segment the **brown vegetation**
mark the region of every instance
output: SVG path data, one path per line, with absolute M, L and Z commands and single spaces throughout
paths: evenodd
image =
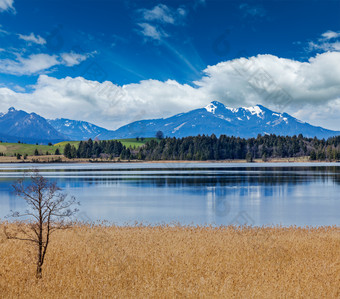
M 47 253 L 43 279 L 35 279 L 35 265 L 32 261 L 35 253 L 27 243 L 14 240 L 7 240 L 4 234 L 0 233 L 0 294 L 5 297 L 36 298 L 64 298 L 89 297 L 93 298 L 114 297 L 124 298 L 205 297 L 266 298 L 340 298 L 340 227 L 306 228 L 244 228 L 226 227 L 222 228 L 200 227 L 170 227 L 166 226 L 150 227 L 128 227 L 79 225 L 75 224 L 71 230 L 56 231 Z M 0 224 L 0 232 L 2 232 L 4 224 Z

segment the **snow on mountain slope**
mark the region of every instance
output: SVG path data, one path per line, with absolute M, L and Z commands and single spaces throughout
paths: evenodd
M 109 132 L 109 130 L 103 128 L 87 122 L 83 121 L 79 121 L 61 118 L 60 119 L 48 120 L 49 124 L 55 128 L 58 132 L 64 135 L 68 136 L 69 139 L 74 140 L 86 140 L 90 138 L 94 139 L 99 135 Z

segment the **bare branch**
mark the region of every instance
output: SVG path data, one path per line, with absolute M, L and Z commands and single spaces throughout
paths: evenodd
M 50 182 L 45 178 L 40 175 L 38 170 L 35 169 L 30 172 L 30 181 L 24 182 L 27 177 L 27 173 L 25 173 L 23 178 L 19 179 L 13 186 L 15 193 L 20 197 L 24 199 L 29 207 L 25 212 L 10 211 L 9 217 L 17 218 L 24 217 L 30 218 L 31 222 L 22 223 L 22 222 L 17 223 L 15 231 L 9 231 L 5 226 L 4 231 L 7 239 L 13 239 L 33 242 L 38 250 L 37 268 L 37 278 L 41 278 L 42 274 L 42 267 L 44 263 L 47 250 L 50 240 L 51 234 L 57 230 L 62 229 L 66 229 L 71 226 L 65 223 L 64 219 L 71 217 L 78 212 L 78 209 L 71 209 L 72 205 L 79 204 L 73 196 L 67 201 L 67 194 L 61 192 L 61 188 L 57 186 L 56 182 Z

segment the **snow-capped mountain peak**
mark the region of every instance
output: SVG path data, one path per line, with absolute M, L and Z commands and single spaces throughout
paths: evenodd
M 257 105 L 249 107 L 231 108 L 217 101 L 213 101 L 205 107 L 176 115 L 172 117 L 162 119 L 142 120 L 134 122 L 122 127 L 117 130 L 103 135 L 101 139 L 127 138 L 136 137 L 154 137 L 157 131 L 162 130 L 165 136 L 176 137 L 195 136 L 201 134 L 209 135 L 214 134 L 218 136 L 223 134 L 231 136 L 246 137 L 255 137 L 259 134 L 291 135 L 289 136 L 301 134 L 307 137 L 315 137 L 326 138 L 340 134 L 340 132 L 333 131 L 314 126 L 304 123 L 285 113 L 279 113 L 271 110 L 261 105 Z
M 266 108 L 260 105 L 253 106 L 249 107 L 233 108 L 228 107 L 221 103 L 217 101 L 213 101 L 205 107 L 206 111 L 215 114 L 219 117 L 223 119 L 227 119 L 226 115 L 230 116 L 232 112 L 232 114 L 238 114 L 238 119 L 240 120 L 244 118 L 250 119 L 250 116 L 256 115 L 258 117 L 262 119 L 265 113 Z M 229 121 L 229 116 L 228 119 Z
M 217 109 L 217 106 L 214 105 L 212 101 L 210 104 L 205 107 L 206 110 L 211 113 L 215 114 L 215 110 Z
M 218 109 L 220 113 L 222 113 L 226 111 L 224 110 L 228 110 L 234 113 L 237 112 L 238 112 L 238 108 L 232 108 L 228 107 L 221 103 L 217 101 L 212 101 L 212 102 L 205 107 L 205 108 L 207 111 L 212 113 L 215 114 L 215 111 Z
M 262 118 L 263 114 L 264 114 L 264 112 L 259 105 L 255 105 L 257 106 L 245 107 L 241 107 L 245 110 L 249 112 L 253 115 L 255 115 L 256 113 L 257 116 Z

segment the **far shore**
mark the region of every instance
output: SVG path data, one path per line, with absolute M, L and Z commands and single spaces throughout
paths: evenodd
M 340 161 L 332 161 L 310 160 L 309 157 L 280 158 L 267 159 L 265 162 L 261 159 L 256 159 L 252 162 L 248 162 L 244 159 L 226 160 L 206 160 L 202 161 L 198 160 L 159 160 L 155 161 L 143 160 L 121 160 L 117 158 L 113 160 L 102 159 L 98 158 L 93 159 L 81 158 L 69 159 L 61 155 L 43 155 L 39 156 L 29 156 L 25 159 L 18 159 L 15 157 L 0 156 L 0 164 L 17 163 L 43 163 L 52 164 L 56 163 L 71 164 L 77 164 L 100 163 L 156 163 L 178 163 L 182 164 L 199 163 L 312 163 L 310 164 L 326 162 L 331 163 L 339 163 Z

